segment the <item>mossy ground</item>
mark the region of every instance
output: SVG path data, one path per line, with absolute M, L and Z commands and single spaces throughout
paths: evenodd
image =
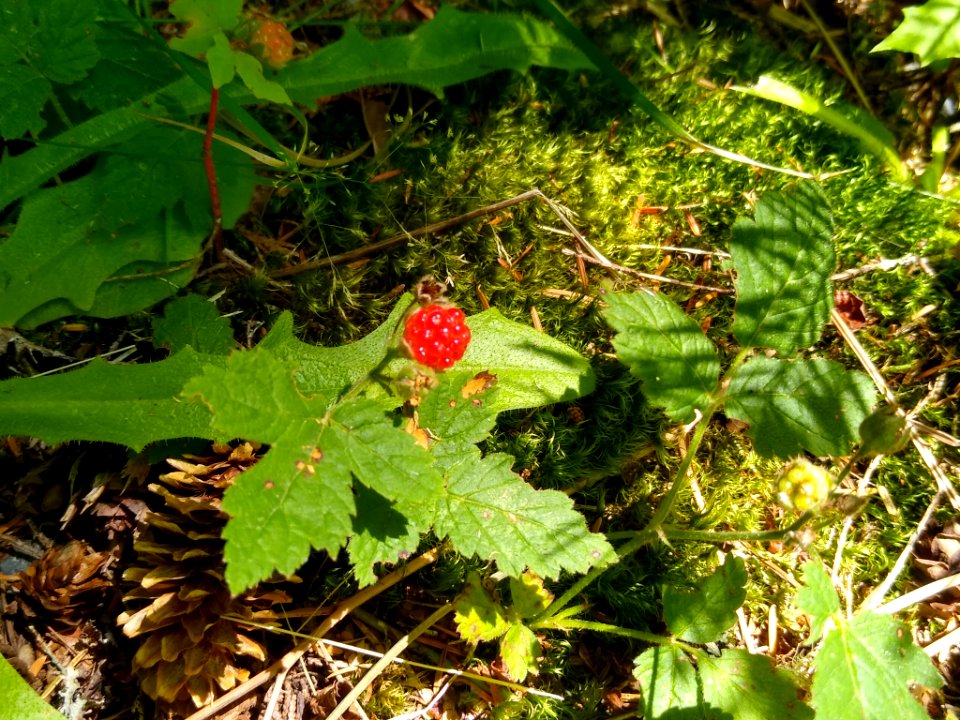
M 572 212 L 572 221 L 597 249 L 619 265 L 692 283 L 732 288 L 729 267 L 718 257 L 707 268 L 702 257 L 661 249 L 663 245 L 727 251 L 734 219 L 749 212 L 756 196 L 794 184 L 797 179 L 693 150 L 626 103 L 602 76 L 535 69 L 525 76 L 501 72 L 453 89 L 438 102 L 417 91 L 384 91 L 395 135 L 381 155 L 326 170 L 265 177 L 272 189 L 227 245 L 257 270 L 239 279 L 214 272 L 194 283 L 194 291 L 211 294 L 225 290 L 219 307 L 235 314 L 237 336 L 252 342 L 280 309 L 293 309 L 302 338 L 330 346 L 354 340 L 378 325 L 388 313 L 397 289 L 428 273 L 452 282 L 451 296 L 469 315 L 489 305 L 524 323 L 535 313 L 545 331 L 590 355 L 600 378 L 598 391 L 573 405 L 505 415 L 486 449 L 508 452 L 533 485 L 570 491 L 590 522 L 607 533 L 641 530 L 679 464 L 682 436 L 644 399 L 641 386 L 611 357 L 610 332 L 598 312 L 603 293 L 651 284 L 588 266 L 585 289 L 558 219 L 541 203 L 531 202 L 344 264 L 273 282 L 270 272 L 305 259 L 321 258 L 506 199 L 535 187 Z M 851 96 L 849 84 L 831 70 L 817 38 L 773 26 L 740 6 L 679 7 L 677 24 L 660 21 L 638 8 L 615 14 L 603 3 L 582 3 L 575 15 L 649 98 L 704 142 L 772 164 L 817 175 L 834 214 L 840 270 L 914 253 L 927 257 L 932 273 L 917 265 L 861 274 L 842 286 L 865 301 L 869 322 L 858 335 L 900 399 L 909 408 L 927 394 L 929 381 L 945 377 L 945 388 L 920 418 L 955 435 L 956 366 L 925 374 L 956 357 L 958 322 L 955 205 L 894 184 L 860 145 L 807 116 L 725 89 L 768 72 L 826 101 Z M 671 522 L 701 529 L 764 530 L 780 522 L 773 484 L 781 464 L 757 456 L 743 433 L 717 419 L 694 463 L 697 492 L 684 495 Z M 854 524 L 842 551 L 841 577 L 859 599 L 884 578 L 934 494 L 934 483 L 913 450 L 883 461 L 873 481 L 887 490 L 900 514 L 892 517 L 874 495 Z M 591 636 L 549 638 L 541 677 L 567 701 L 513 700 L 493 710 L 495 717 L 597 717 L 606 691 L 622 682 L 639 647 Z M 715 565 L 717 545 L 679 543 L 654 545 L 607 572 L 586 594 L 592 613 L 609 623 L 661 632 L 659 597 L 663 584 L 683 584 Z M 840 512 L 807 545 L 727 544 L 721 550 L 746 554 L 751 581 L 744 616 L 758 628 L 766 628 L 771 604 L 779 610 L 782 637 L 800 637 L 803 619 L 788 610 L 800 560 L 812 552 L 832 563 L 842 516 Z M 328 156 L 344 153 L 368 139 L 357 99 L 338 98 L 311 115 L 310 136 Z M 684 306 L 722 348 L 730 349 L 733 298 L 664 284 L 658 288 Z M 426 592 L 447 597 L 457 593 L 474 563 L 448 557 L 421 578 Z M 282 141 L 293 146 L 299 139 L 288 118 L 268 109 L 259 118 Z M 857 362 L 829 327 L 813 354 Z M 883 121 L 902 130 L 895 97 L 876 88 Z M 391 680 L 377 695 L 382 710 L 399 713 L 402 697 Z M 851 47 L 869 48 L 869 30 L 854 25 Z M 854 56 L 869 78 L 885 59 Z M 280 252 L 268 243 L 294 229 Z M 393 169 L 400 173 L 375 182 L 371 179 Z M 785 660 L 797 646 L 787 640 Z

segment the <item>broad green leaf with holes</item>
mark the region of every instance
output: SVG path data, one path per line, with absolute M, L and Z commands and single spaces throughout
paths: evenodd
M 745 601 L 747 576 L 743 559 L 731 556 L 710 575 L 699 582 L 693 591 L 666 587 L 663 594 L 664 618 L 668 628 L 673 635 L 685 641 L 702 644 L 716 641 L 735 624 L 737 610 Z
M 604 312 L 605 319 L 618 332 L 613 341 L 619 360 L 643 381 L 643 392 L 652 404 L 661 406 L 672 420 L 683 422 L 692 419 L 696 410 L 703 410 L 709 405 L 718 385 L 720 366 L 716 350 L 695 322 L 674 303 L 661 295 L 647 291 L 631 294 L 616 294 L 607 296 L 608 307 Z
M 903 12 L 904 18 L 900 25 L 887 37 L 873 48 L 872 52 L 897 51 L 917 54 L 921 65 L 928 65 L 939 60 L 947 60 L 960 57 L 960 0 L 929 0 L 921 5 L 904 7 Z
M 832 235 L 832 219 L 825 200 L 815 185 L 807 183 L 782 193 L 768 193 L 761 198 L 755 209 L 755 219 L 739 218 L 734 225 L 731 252 L 736 272 L 737 297 L 733 333 L 743 347 L 773 348 L 784 357 L 817 343 L 832 306 L 830 278 L 836 264 Z
M 825 360 L 787 361 L 757 356 L 736 369 L 727 392 L 725 410 L 730 417 L 749 423 L 748 431 L 761 455 L 785 458 L 807 451 L 817 455 L 843 455 L 848 453 L 857 440 L 859 425 L 870 413 L 877 400 L 876 392 L 870 379 L 862 373 L 848 370 L 835 362 Z

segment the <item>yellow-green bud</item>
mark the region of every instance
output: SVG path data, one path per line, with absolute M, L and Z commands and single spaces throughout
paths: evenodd
M 830 473 L 802 458 L 798 458 L 790 463 L 784 470 L 778 480 L 777 488 L 779 501 L 785 507 L 803 512 L 811 509 L 821 504 L 826 500 L 834 486 L 834 480 Z

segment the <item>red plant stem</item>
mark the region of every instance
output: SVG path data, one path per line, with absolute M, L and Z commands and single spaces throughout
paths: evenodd
M 217 118 L 219 95 L 219 88 L 212 86 L 210 106 L 203 146 L 203 159 L 211 200 L 211 207 L 214 225 L 212 235 L 213 245 L 218 257 L 222 256 L 223 252 L 222 225 L 222 214 L 220 197 L 212 152 L 212 142 Z

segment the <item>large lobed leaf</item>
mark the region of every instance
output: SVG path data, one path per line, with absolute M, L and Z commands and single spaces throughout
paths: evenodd
M 832 235 L 832 220 L 822 193 L 812 184 L 804 184 L 784 193 L 768 193 L 761 198 L 755 209 L 755 219 L 741 218 L 734 223 L 731 251 L 737 274 L 736 285 L 737 295 L 733 333 L 742 347 L 772 347 L 784 356 L 792 355 L 799 349 L 811 346 L 818 340 L 830 312 L 832 301 L 830 278 L 836 263 Z
M 718 390 L 720 366 L 715 348 L 695 322 L 674 303 L 661 295 L 647 291 L 631 294 L 615 294 L 607 297 L 608 308 L 603 313 L 607 321 L 617 332 L 613 342 L 619 358 L 643 383 L 643 392 L 652 404 L 662 406 L 668 416 L 675 421 L 684 422 L 694 418 L 694 410 L 703 410 L 710 404 L 712 395 Z
M 829 360 L 787 361 L 757 356 L 736 369 L 727 392 L 725 410 L 730 417 L 749 423 L 749 435 L 753 438 L 757 452 L 765 456 L 787 457 L 808 451 L 816 455 L 842 455 L 848 453 L 858 437 L 858 426 L 870 413 L 877 400 L 876 392 L 870 379 L 862 373 L 849 370 Z

